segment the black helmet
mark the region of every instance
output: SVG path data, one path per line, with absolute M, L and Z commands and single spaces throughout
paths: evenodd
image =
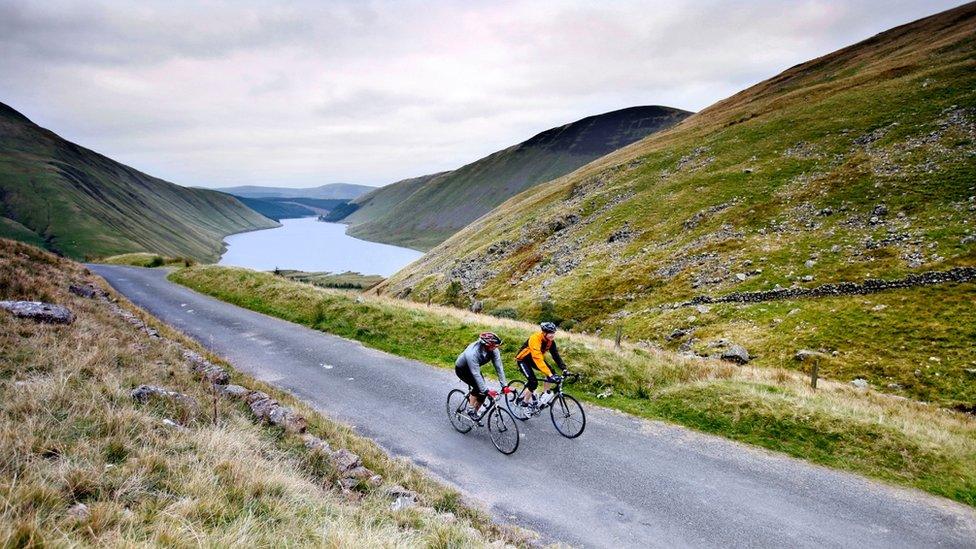
M 543 332 L 548 333 L 555 333 L 557 330 L 555 323 L 547 321 L 540 324 L 540 328 Z
M 484 332 L 480 334 L 479 339 L 483 344 L 488 345 L 502 345 L 502 340 L 495 333 L 491 332 Z

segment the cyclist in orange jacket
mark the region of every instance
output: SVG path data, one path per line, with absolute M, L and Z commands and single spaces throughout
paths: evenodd
M 523 394 L 520 399 L 527 406 L 534 408 L 539 406 L 535 393 L 538 383 L 534 370 L 538 369 L 546 376 L 544 383 L 544 395 L 549 389 L 550 383 L 557 381 L 544 358 L 545 353 L 549 352 L 565 377 L 569 371 L 560 356 L 555 341 L 556 325 L 552 322 L 541 322 L 540 327 L 540 332 L 535 333 L 525 342 L 516 356 L 517 365 L 526 378 L 527 395 Z

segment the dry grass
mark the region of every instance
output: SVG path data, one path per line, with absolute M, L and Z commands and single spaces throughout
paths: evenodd
M 520 541 L 519 535 L 491 524 L 484 513 L 461 505 L 459 494 L 426 478 L 418 469 L 387 457 L 377 446 L 276 391 L 272 393 L 310 418 L 310 430 L 333 444 L 359 453 L 369 467 L 383 475 L 386 483 L 401 484 L 418 492 L 424 508 L 393 512 L 381 490 L 365 491 L 352 500 L 333 487 L 335 476 L 327 462 L 305 452 L 298 440 L 275 428 L 255 424 L 244 404 L 220 399 L 215 404 L 210 390 L 190 374 L 181 357 L 182 344 L 200 349 L 165 326 L 157 326 L 167 339 L 153 340 L 116 317 L 103 302 L 75 297 L 66 291 L 69 282 L 99 282 L 80 266 L 23 244 L 0 239 L 0 299 L 41 299 L 69 306 L 77 321 L 67 326 L 40 324 L 0 314 L 0 546 L 83 545 L 271 546 L 308 545 L 339 547 L 452 547 Z M 137 404 L 128 391 L 142 383 L 158 384 L 190 395 L 203 404 L 197 412 L 166 403 Z M 88 516 L 74 518 L 68 510 L 80 502 L 88 506 Z M 235 373 L 235 381 L 258 389 L 263 386 Z M 455 522 L 436 515 L 432 509 L 455 512 Z M 183 425 L 175 427 L 162 423 L 167 418 Z

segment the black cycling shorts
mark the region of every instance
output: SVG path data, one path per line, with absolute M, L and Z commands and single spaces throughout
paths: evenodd
M 456 366 L 455 368 L 455 372 L 458 378 L 469 386 L 470 392 L 483 401 L 485 395 L 478 390 L 478 384 L 470 370 L 470 369 L 465 366 L 460 367 Z
M 525 359 L 516 361 L 521 373 L 526 377 L 526 388 L 530 391 L 534 392 L 538 385 L 538 380 L 535 374 L 536 366 L 530 356 Z

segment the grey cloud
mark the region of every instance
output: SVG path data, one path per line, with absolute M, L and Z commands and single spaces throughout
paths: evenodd
M 532 1 L 482 2 L 279 2 L 217 0 L 203 4 L 189 2 L 85 3 L 62 0 L 36 2 L 0 0 L 0 99 L 70 139 L 169 180 L 196 185 L 260 183 L 294 185 L 340 180 L 379 183 L 456 167 L 546 129 L 595 113 L 640 104 L 661 104 L 697 110 L 793 65 L 957 3 L 944 0 L 796 0 L 639 2 Z

